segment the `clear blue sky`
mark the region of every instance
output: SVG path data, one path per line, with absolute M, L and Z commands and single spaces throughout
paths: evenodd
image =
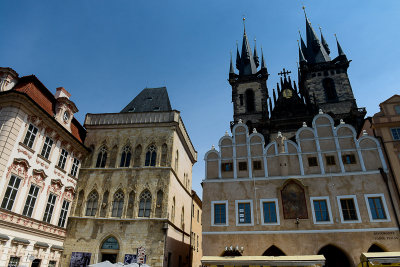
M 118 112 L 145 87 L 167 86 L 173 108 L 180 111 L 193 143 L 198 152 L 198 160 L 193 169 L 193 188 L 201 195 L 200 183 L 204 176 L 204 154 L 229 128 L 229 123 L 232 118 L 231 89 L 227 81 L 229 65 L 229 51 L 234 50 L 236 41 L 241 42 L 243 30 L 242 17 L 246 15 L 246 30 L 252 41 L 256 36 L 258 49 L 262 46 L 270 75 L 268 86 L 271 91 L 278 80 L 278 73 L 283 67 L 296 73 L 298 29 L 305 35 L 305 22 L 301 5 L 306 5 L 309 18 L 316 31 L 320 25 L 332 51 L 331 57 L 335 57 L 337 53 L 334 37 L 335 32 L 345 52 L 352 61 L 349 70 L 350 81 L 359 106 L 367 108 L 369 116 L 379 111 L 378 104 L 399 91 L 400 63 L 400 4 L 399 0 L 385 1 L 360 0 L 312 1 L 279 0 L 235 1 L 231 0 L 173 1 L 128 0 L 108 1 L 100 0 L 58 1 L 50 0 L 44 1 L 20 0 L 16 1 L 0 1 L 0 31 L 2 35 L 0 45 L 0 66 L 14 68 L 21 76 L 34 74 L 54 93 L 56 87 L 63 86 L 72 94 L 71 98 L 80 110 L 76 116 L 82 124 L 86 113 Z M 298 75 L 291 75 L 296 80 Z

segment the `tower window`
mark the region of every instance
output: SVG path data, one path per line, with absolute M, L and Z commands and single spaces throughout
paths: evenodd
M 329 78 L 325 78 L 322 82 L 323 83 L 323 87 L 325 92 L 327 102 L 328 101 L 336 101 L 337 99 L 337 95 L 334 82 L 333 79 Z
M 240 106 L 244 105 L 243 104 L 243 94 L 240 94 L 239 97 L 240 102 Z
M 254 94 L 253 90 L 249 89 L 247 89 L 245 94 L 246 100 L 246 111 L 249 112 L 254 112 L 255 108 L 254 98 Z

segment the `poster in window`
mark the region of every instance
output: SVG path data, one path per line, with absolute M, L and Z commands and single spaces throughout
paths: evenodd
M 307 219 L 308 217 L 306 202 L 305 195 L 303 187 L 294 181 L 290 181 L 285 185 L 281 191 L 281 194 L 283 207 L 284 219 Z
M 80 252 L 72 252 L 70 264 L 70 267 L 86 267 L 90 264 L 91 254 L 92 253 Z

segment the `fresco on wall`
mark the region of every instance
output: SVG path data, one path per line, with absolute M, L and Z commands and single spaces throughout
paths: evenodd
M 308 219 L 307 207 L 305 197 L 304 189 L 297 183 L 292 180 L 285 185 L 281 191 L 282 204 L 283 206 L 284 219 Z

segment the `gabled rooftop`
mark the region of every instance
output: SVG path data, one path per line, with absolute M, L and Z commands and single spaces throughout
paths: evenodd
M 141 91 L 120 113 L 131 112 L 150 112 L 157 111 L 166 112 L 172 110 L 169 98 L 166 87 L 161 87 L 157 88 L 146 88 Z

